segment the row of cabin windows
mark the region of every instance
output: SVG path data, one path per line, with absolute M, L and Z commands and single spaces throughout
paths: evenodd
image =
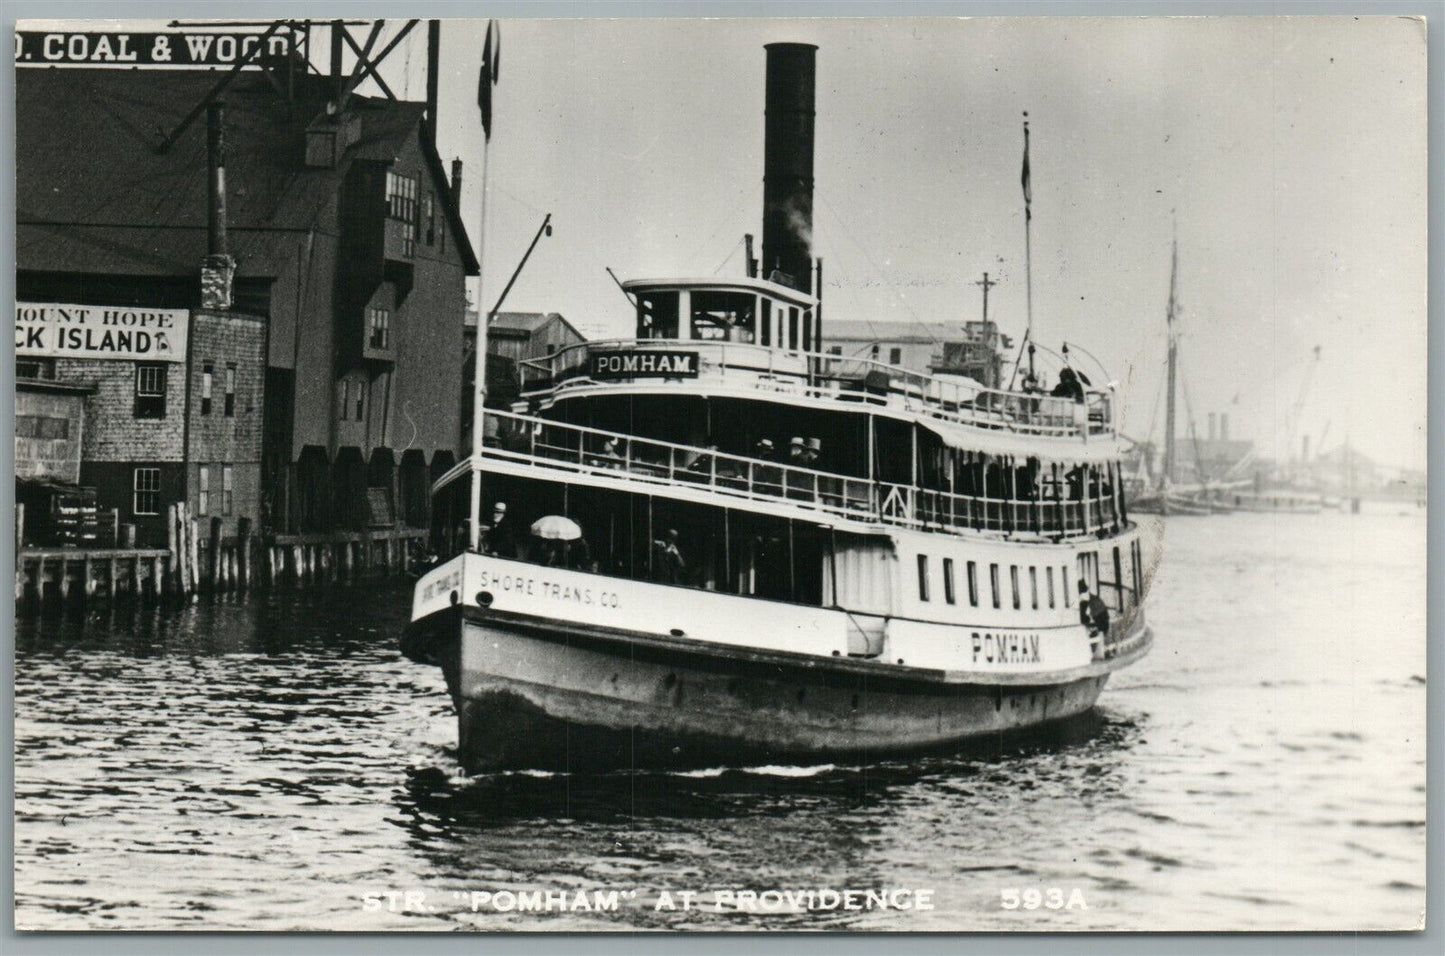
M 1032 609 L 1040 609 L 1042 599 L 1046 599 L 1049 609 L 1057 606 L 1058 594 L 1062 592 L 1063 606 L 1072 607 L 1072 600 L 1068 586 L 1068 567 L 1064 565 L 1058 568 L 1058 586 L 1056 591 L 1054 567 L 1046 566 L 1043 570 L 1043 592 L 1040 588 L 1040 574 L 1037 566 L 1022 567 L 1010 564 L 1009 572 L 1012 607 L 1020 610 L 1023 605 L 1023 594 L 1021 570 L 1026 570 L 1029 602 Z M 958 603 L 955 579 L 955 562 L 953 558 L 943 558 L 942 563 L 943 595 L 945 603 L 952 605 Z M 929 561 L 928 555 L 918 554 L 917 559 L 919 599 L 926 602 L 931 601 L 930 588 Z M 978 607 L 980 600 L 976 562 L 967 560 L 965 572 L 969 606 Z M 992 562 L 989 566 L 989 579 L 992 608 L 1002 608 L 1003 592 L 1000 585 L 1000 565 Z
M 783 304 L 752 293 L 698 290 L 691 292 L 687 330 L 689 339 L 704 341 L 728 341 L 807 351 L 814 348 L 812 310 Z M 680 312 L 680 293 L 676 291 L 659 291 L 640 294 L 637 307 L 638 337 L 675 340 L 681 337 Z
M 890 347 L 889 352 L 888 364 L 898 366 L 902 364 L 902 347 Z M 829 346 L 827 354 L 834 356 L 843 356 L 843 347 L 840 345 Z M 874 343 L 871 347 L 870 358 L 875 361 L 880 359 L 880 344 Z
M 1068 565 L 1058 567 L 1057 588 L 1053 566 L 1044 566 L 1042 576 L 1038 567 L 1009 565 L 1009 590 L 1013 609 L 1023 609 L 1026 589 L 1029 607 L 1038 611 L 1045 600 L 1049 609 L 1056 608 L 1060 593 L 1064 608 L 1073 606 Z M 1115 590 L 1116 610 L 1126 610 L 1125 591 L 1132 590 L 1135 605 L 1144 591 L 1142 552 L 1141 542 L 1136 539 L 1130 543 L 1130 583 L 1125 587 L 1121 548 L 1112 547 L 1113 583 L 1099 579 L 1099 555 L 1095 552 L 1080 553 L 1080 574 L 1096 592 L 1107 586 Z M 944 602 L 952 606 L 957 603 L 954 559 L 945 557 L 942 561 Z M 917 554 L 919 600 L 930 602 L 930 580 L 928 555 Z M 1002 608 L 1003 591 L 1000 585 L 1000 565 L 992 562 L 989 566 L 990 592 L 992 608 Z M 966 578 L 969 606 L 979 607 L 976 562 L 966 561 Z M 1022 574 L 1027 571 L 1026 585 Z
M 419 199 L 419 186 L 417 177 L 389 171 L 386 177 L 387 217 L 402 223 L 403 256 L 410 257 L 415 255 L 418 237 L 428 246 L 434 246 L 440 250 L 445 248 L 445 215 L 438 215 L 438 204 L 433 193 L 429 191 Z

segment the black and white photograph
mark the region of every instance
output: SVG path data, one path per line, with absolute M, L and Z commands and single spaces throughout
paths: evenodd
M 1427 23 L 1423 16 L 1069 16 L 419 19 L 397 2 L 391 18 L 250 19 L 247 4 L 213 6 L 215 18 L 15 21 L 13 929 L 47 932 L 1408 932 L 1426 929 Z

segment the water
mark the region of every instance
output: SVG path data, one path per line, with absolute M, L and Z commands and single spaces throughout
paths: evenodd
M 430 929 L 832 928 L 928 930 L 1053 929 L 1397 929 L 1417 926 L 1424 910 L 1425 540 L 1423 514 L 1380 514 L 1170 518 L 1150 609 L 1158 643 L 1150 658 L 1113 679 L 1095 713 L 1061 730 L 992 752 L 874 765 L 587 777 L 518 774 L 462 779 L 451 750 L 456 728 L 439 672 L 401 659 L 395 647 L 409 597 L 403 585 L 243 598 L 164 612 L 103 614 L 20 626 L 16 660 L 16 924 L 23 929 Z M 932 909 L 741 912 L 716 891 L 901 888 L 931 890 Z M 539 890 L 620 891 L 616 911 L 498 912 L 486 901 L 474 912 L 466 893 Z M 1004 890 L 1053 889 L 1072 908 L 1003 909 Z M 427 912 L 394 911 L 385 891 L 422 891 Z M 686 912 L 676 893 L 699 893 Z M 666 890 L 677 909 L 656 908 Z

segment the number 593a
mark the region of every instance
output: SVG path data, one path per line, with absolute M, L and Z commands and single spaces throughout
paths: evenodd
M 1079 888 L 1066 889 L 1057 887 L 1019 889 L 1010 887 L 1001 889 L 1001 908 L 1008 910 L 1037 910 L 1041 908 L 1052 910 L 1088 909 L 1083 893 Z

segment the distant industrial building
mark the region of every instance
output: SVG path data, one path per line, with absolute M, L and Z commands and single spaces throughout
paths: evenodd
M 429 129 L 427 105 L 354 95 L 341 77 L 296 70 L 283 84 L 260 72 L 239 72 L 221 96 L 208 98 L 219 75 L 202 70 L 17 69 L 17 474 L 94 488 L 98 506 L 135 526 L 141 543 L 164 545 L 166 505 L 185 500 L 195 515 L 222 518 L 228 531 L 244 516 L 261 530 L 280 533 L 428 524 L 428 484 L 458 460 L 466 279 L 478 266 L 457 211 L 459 163 L 448 178 Z

